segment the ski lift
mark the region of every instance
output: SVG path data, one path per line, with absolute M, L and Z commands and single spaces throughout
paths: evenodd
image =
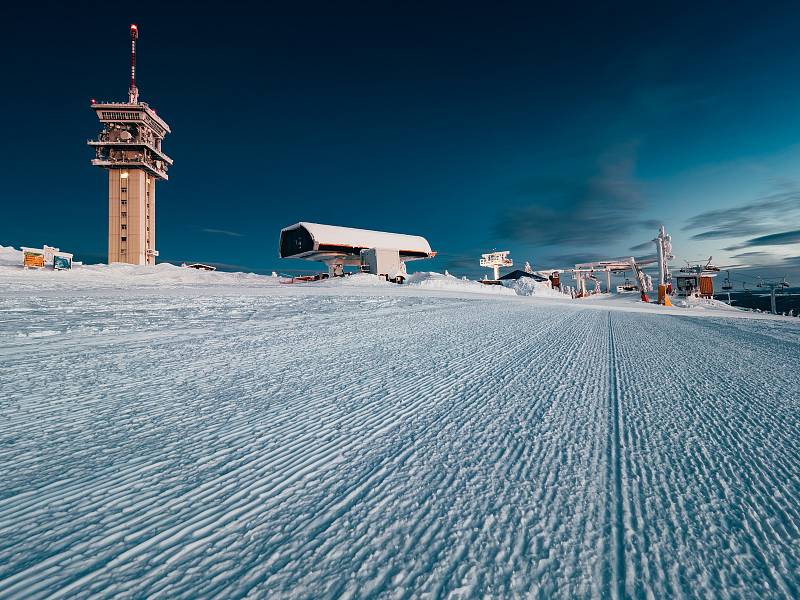
M 724 281 L 723 282 L 722 289 L 727 291 L 732 289 L 733 287 L 731 284 L 729 275 L 729 271 L 726 271 L 726 277 Z
M 623 283 L 617 286 L 617 293 L 631 292 L 638 291 L 638 286 L 631 281 L 629 277 L 626 276 Z

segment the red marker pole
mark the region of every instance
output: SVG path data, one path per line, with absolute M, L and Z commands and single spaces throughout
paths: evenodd
M 132 105 L 138 103 L 138 90 L 135 81 L 136 57 L 136 42 L 138 38 L 138 29 L 135 24 L 131 24 L 130 28 L 131 38 L 131 75 L 129 93 L 129 101 Z

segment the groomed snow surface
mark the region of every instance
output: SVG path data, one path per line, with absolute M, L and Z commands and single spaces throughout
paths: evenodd
M 610 597 L 793 598 L 800 594 L 800 326 L 796 320 L 721 311 L 650 307 L 622 299 L 569 300 L 447 282 L 446 276 L 418 275 L 416 285 L 398 286 L 369 279 L 284 285 L 269 277 L 197 272 L 171 267 L 87 267 L 67 273 L 31 272 L 0 265 L 0 598 L 69 598 Z

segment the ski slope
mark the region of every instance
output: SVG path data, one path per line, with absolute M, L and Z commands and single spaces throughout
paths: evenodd
M 25 273 L 0 269 L 0 576 L 0 598 L 209 597 L 330 598 L 637 597 L 792 598 L 800 594 L 800 329 L 798 321 L 715 311 L 671 310 L 612 300 L 586 302 L 408 286 L 349 284 L 278 285 L 273 279 L 165 271 L 153 281 L 114 270 L 66 274 Z

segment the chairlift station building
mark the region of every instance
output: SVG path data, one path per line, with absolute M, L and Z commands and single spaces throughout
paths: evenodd
M 324 262 L 327 266 L 331 275 L 341 274 L 345 266 L 360 266 L 371 256 L 380 262 L 385 262 L 387 252 L 379 251 L 391 251 L 399 265 L 407 261 L 430 258 L 436 255 L 424 237 L 418 236 L 304 222 L 300 222 L 280 230 L 279 254 L 280 258 L 293 258 Z M 377 274 L 383 274 L 381 268 L 376 265 L 375 269 L 382 272 Z
M 103 127 L 96 140 L 89 140 L 87 144 L 96 150 L 92 165 L 108 170 L 108 263 L 119 262 L 140 265 L 154 265 L 158 252 L 155 247 L 155 190 L 157 181 L 168 179 L 167 170 L 174 163 L 162 150 L 162 141 L 170 131 L 169 125 L 146 103 L 140 102 L 135 81 L 137 26 L 131 24 L 131 74 L 128 101 L 120 103 L 92 101 L 91 105 Z

